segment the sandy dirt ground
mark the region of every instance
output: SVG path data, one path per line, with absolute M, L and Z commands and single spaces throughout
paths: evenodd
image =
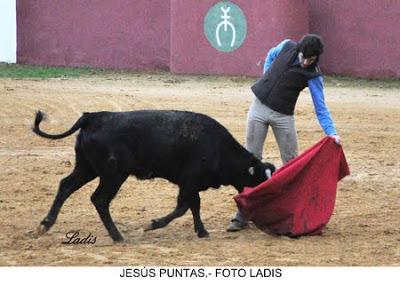
M 226 187 L 201 193 L 203 221 L 211 236 L 200 240 L 193 231 L 191 212 L 159 230 L 144 233 L 143 228 L 153 219 L 169 213 L 175 207 L 177 187 L 164 180 L 139 181 L 132 177 L 127 180 L 111 205 L 111 213 L 126 242 L 120 244 L 113 244 L 89 199 L 99 181 L 93 181 L 71 196 L 62 209 L 56 223 L 48 233 L 38 238 L 34 238 L 34 231 L 46 214 L 55 196 L 59 181 L 71 171 L 74 163 L 74 135 L 62 140 L 48 141 L 33 134 L 30 129 L 36 109 L 44 110 L 50 117 L 42 126 L 44 130 L 56 133 L 69 129 L 82 112 L 106 110 L 119 111 L 143 109 L 177 109 L 195 111 L 210 115 L 225 125 L 239 142 L 244 143 L 246 116 L 251 99 L 249 87 L 254 79 L 239 78 L 182 76 L 165 73 L 145 74 L 117 74 L 89 76 L 71 79 L 28 80 L 0 79 L 0 265 L 54 265 L 81 265 L 234 266 L 289 266 L 293 265 L 334 266 L 377 266 L 400 266 L 400 89 L 366 85 L 344 85 L 339 81 L 333 81 L 326 87 L 326 100 L 341 136 L 345 153 L 352 173 L 339 183 L 335 212 L 322 236 L 305 237 L 294 239 L 267 235 L 252 225 L 247 230 L 237 233 L 229 233 L 225 230 L 236 208 L 233 198 L 235 191 L 233 187 Z M 310 94 L 305 90 L 298 103 L 296 121 L 301 152 L 316 143 L 323 135 L 314 114 Z M 81 238 L 91 235 L 96 237 L 96 244 L 64 245 L 66 233 L 78 230 Z M 280 166 L 278 149 L 270 132 L 264 151 L 264 158 Z

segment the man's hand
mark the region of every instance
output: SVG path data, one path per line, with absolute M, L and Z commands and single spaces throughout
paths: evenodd
M 328 135 L 333 139 L 334 139 L 336 144 L 341 145 L 341 141 L 340 136 L 336 135 Z

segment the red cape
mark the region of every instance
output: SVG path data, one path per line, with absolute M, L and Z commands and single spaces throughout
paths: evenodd
M 338 181 L 349 174 L 349 168 L 341 146 L 337 145 L 332 138 L 327 136 L 302 154 L 289 162 L 273 174 L 272 178 L 253 188 L 245 188 L 243 192 L 234 197 L 240 211 L 246 219 L 253 221 L 256 226 L 267 233 L 297 237 L 303 235 L 313 235 L 320 234 L 332 215 L 336 198 L 336 190 Z

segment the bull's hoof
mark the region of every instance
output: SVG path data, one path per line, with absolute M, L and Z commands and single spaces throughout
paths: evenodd
M 116 244 L 120 244 L 124 242 L 124 238 L 121 236 L 122 237 L 114 238 L 113 239 L 113 243 Z
M 144 230 L 144 231 L 148 231 L 160 228 L 164 226 L 165 225 L 162 225 L 161 221 L 157 219 L 153 219 L 150 224 L 145 227 Z
M 198 237 L 201 238 L 205 238 L 210 236 L 207 230 L 203 229 L 201 231 L 200 229 L 197 233 Z
M 37 227 L 36 232 L 36 238 L 40 237 L 41 236 L 47 232 L 49 228 L 42 224 L 41 224 Z

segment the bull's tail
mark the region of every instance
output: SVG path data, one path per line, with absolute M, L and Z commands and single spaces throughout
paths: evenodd
M 86 118 L 85 114 L 79 118 L 73 126 L 67 131 L 61 134 L 50 134 L 46 133 L 41 130 L 40 130 L 39 126 L 41 122 L 45 117 L 44 113 L 40 111 L 37 111 L 35 119 L 33 128 L 32 129 L 34 133 L 42 137 L 50 139 L 59 139 L 64 138 L 72 134 L 78 130 L 79 129 L 83 127 Z

